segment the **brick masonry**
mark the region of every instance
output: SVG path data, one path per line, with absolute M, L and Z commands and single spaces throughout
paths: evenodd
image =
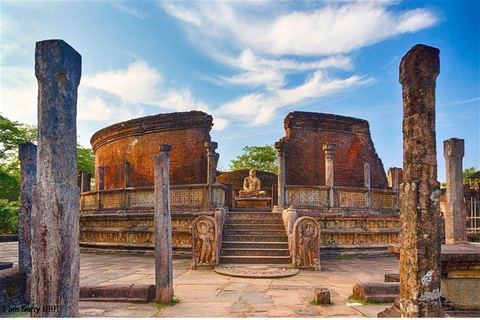
M 156 115 L 130 120 L 107 127 L 95 133 L 90 140 L 95 153 L 96 181 L 98 181 L 98 167 L 104 167 L 104 189 L 123 188 L 125 179 L 125 162 L 130 162 L 130 187 L 153 186 L 153 156 L 158 153 L 160 144 L 169 144 L 173 146 L 170 155 L 170 177 L 172 185 L 203 183 L 207 183 L 207 156 L 204 146 L 204 142 L 211 141 L 210 132 L 213 122 L 212 117 L 204 112 L 192 111 Z
M 371 173 L 371 188 L 387 188 L 387 178 L 381 160 L 376 153 L 369 129 L 369 123 L 365 120 L 342 116 L 328 114 L 307 112 L 292 112 L 287 115 L 284 122 L 286 134 L 284 140 L 289 142 L 286 148 L 285 164 L 286 168 L 286 185 L 307 185 L 314 186 L 325 185 L 325 155 L 321 145 L 328 143 L 337 145 L 334 154 L 334 184 L 337 186 L 364 187 L 364 163 L 370 163 Z

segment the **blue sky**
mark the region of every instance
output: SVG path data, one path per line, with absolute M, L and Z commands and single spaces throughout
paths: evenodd
M 35 124 L 37 87 L 34 72 L 34 49 L 36 40 L 63 38 L 82 55 L 83 63 L 78 102 L 78 132 L 81 144 L 89 147 L 89 139 L 94 132 L 108 125 L 133 118 L 166 112 L 202 110 L 214 115 L 213 140 L 219 142 L 220 166 L 226 170 L 231 159 L 240 154 L 243 146 L 272 144 L 284 135 L 283 119 L 289 112 L 297 110 L 330 113 L 356 117 L 368 120 L 376 150 L 387 169 L 392 166 L 402 167 L 402 103 L 398 72 L 400 60 L 417 42 L 440 48 L 441 70 L 437 82 L 437 153 L 439 168 L 439 181 L 445 181 L 443 150 L 443 140 L 456 137 L 465 139 L 466 148 L 464 166 L 480 168 L 480 38 L 480 7 L 478 1 L 315 1 L 295 2 L 225 1 L 221 2 L 105 1 L 27 1 L 1 1 L 1 103 L 0 112 L 9 119 Z

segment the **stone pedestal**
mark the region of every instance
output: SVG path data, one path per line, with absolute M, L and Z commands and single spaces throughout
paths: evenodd
M 463 174 L 462 160 L 464 155 L 464 139 L 451 138 L 451 139 L 444 141 L 444 154 L 446 166 L 446 181 L 447 185 L 446 192 L 445 219 L 445 238 L 446 244 L 459 244 L 467 242 L 466 225 L 467 214 L 466 205 L 464 201 Z
M 442 315 L 440 299 L 440 251 L 441 242 L 439 200 L 440 188 L 437 178 L 435 116 L 435 84 L 436 78 L 439 73 L 439 50 L 425 45 L 415 45 L 403 58 L 400 65 L 400 81 L 403 91 L 403 182 L 400 193 L 401 246 L 400 253 L 400 295 L 399 304 L 402 317 L 438 317 Z
M 156 300 L 157 303 L 167 303 L 173 300 L 173 276 L 172 253 L 172 242 L 171 219 L 169 200 L 169 191 L 170 187 L 169 178 L 169 153 L 171 150 L 171 145 L 160 145 L 160 153 L 155 156 L 153 160 L 155 191 L 155 211 L 154 215 L 155 233 L 155 268 Z
M 323 149 L 325 152 L 325 183 L 328 188 L 329 186 L 328 201 L 328 205 L 329 207 L 333 207 L 335 206 L 334 197 L 334 192 L 333 188 L 334 184 L 334 177 L 333 156 L 336 145 L 334 144 L 329 144 L 327 143 L 323 145 Z
M 81 56 L 63 40 L 48 40 L 36 43 L 35 58 L 35 73 L 39 86 L 38 111 L 38 137 L 37 182 L 34 186 L 32 208 L 32 288 L 31 306 L 48 306 L 52 308 L 42 308 L 39 312 L 30 315 L 37 317 L 76 317 L 78 313 L 79 287 L 79 189 L 77 185 L 77 170 L 76 153 L 77 143 L 76 114 L 77 90 L 81 75 Z

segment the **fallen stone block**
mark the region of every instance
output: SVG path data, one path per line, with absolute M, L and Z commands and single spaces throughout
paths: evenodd
M 8 312 L 8 308 L 13 307 L 17 307 L 26 304 L 25 291 L 26 293 L 26 272 L 19 269 L 19 267 L 12 268 L 6 269 L 0 271 L 0 314 Z
M 397 297 L 394 302 L 393 306 L 387 308 L 383 311 L 382 311 L 377 314 L 377 318 L 399 318 L 401 317 L 400 312 L 399 300 Z
M 352 297 L 359 300 L 367 302 L 380 303 L 389 303 L 394 301 L 399 296 L 400 292 L 400 288 L 399 283 L 391 282 L 382 283 L 370 282 L 364 282 L 362 283 L 356 283 L 353 287 L 353 293 Z
M 384 275 L 385 279 L 384 277 L 384 282 L 400 282 L 400 275 L 398 274 L 386 274 Z
M 328 289 L 328 288 L 317 287 L 316 289 L 315 287 L 315 294 L 314 298 L 317 305 L 328 304 L 330 304 L 331 303 L 330 298 L 330 292 Z
M 142 285 L 130 284 L 126 285 L 120 284 L 118 285 L 94 285 L 84 286 L 80 288 L 80 300 L 85 301 L 99 301 L 120 302 L 143 303 L 149 303 L 155 299 L 155 285 Z

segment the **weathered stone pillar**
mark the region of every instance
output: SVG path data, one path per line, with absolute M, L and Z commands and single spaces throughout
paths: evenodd
M 333 188 L 334 184 L 334 171 L 333 156 L 336 145 L 334 144 L 329 144 L 327 143 L 323 145 L 323 149 L 325 152 L 325 183 L 328 188 L 329 186 L 328 200 L 328 205 L 329 207 L 333 207 L 335 206 L 334 197 L 334 192 Z
M 81 170 L 79 171 L 80 179 L 80 191 L 82 192 L 86 192 L 90 191 L 90 180 L 88 172 L 83 170 Z
M 372 207 L 371 198 L 371 174 L 370 165 L 369 163 L 365 163 L 364 166 L 364 185 L 367 190 L 367 191 L 365 194 L 365 204 L 366 208 L 370 208 Z
M 216 153 L 215 151 L 218 147 L 218 143 L 210 141 L 206 141 L 204 144 L 205 149 L 206 147 L 207 155 L 207 172 L 208 194 L 208 198 L 207 202 L 209 205 L 213 205 L 213 190 L 212 186 L 215 181 L 216 158 Z
M 76 118 L 77 91 L 81 75 L 81 56 L 63 40 L 49 40 L 36 43 L 35 58 L 35 73 L 39 86 L 38 109 L 38 144 L 37 175 L 32 206 L 32 293 L 31 306 L 51 306 L 51 310 L 43 308 L 37 313 L 31 313 L 35 317 L 76 317 L 78 312 L 79 286 L 79 191 L 77 184 L 77 168 L 76 155 L 77 141 Z
M 446 192 L 445 219 L 445 238 L 446 244 L 467 243 L 466 227 L 466 218 L 467 212 L 464 200 L 463 173 L 462 159 L 464 156 L 464 139 L 451 138 L 451 139 L 444 141 L 444 154 L 446 165 L 446 181 L 447 185 Z
M 97 168 L 98 172 L 98 181 L 96 182 L 98 187 L 97 189 L 100 190 L 104 190 L 104 167 L 102 166 L 100 166 Z
M 400 185 L 402 178 L 402 168 L 390 167 L 387 172 L 388 187 L 389 186 L 395 192 L 394 199 L 394 208 L 398 210 L 399 208 L 399 195 Z
M 27 300 L 28 302 L 31 290 L 31 274 L 32 270 L 31 249 L 31 217 L 32 209 L 33 187 L 36 181 L 37 159 L 37 146 L 29 142 L 19 145 L 20 174 L 21 176 L 20 201 L 20 206 L 18 222 L 18 230 L 19 238 L 18 242 L 19 254 L 19 261 L 18 261 L 20 270 L 25 271 L 27 275 L 27 283 L 26 290 Z
M 275 142 L 275 147 L 277 151 L 278 159 L 278 170 L 277 174 L 278 180 L 278 205 L 277 209 L 283 210 L 285 206 L 285 155 L 286 149 L 288 142 L 280 140 L 280 141 Z
M 156 289 L 156 303 L 167 303 L 173 300 L 173 277 L 172 254 L 172 242 L 171 219 L 169 199 L 169 153 L 171 150 L 171 145 L 160 145 L 160 153 L 153 157 L 155 196 L 155 213 L 154 217 L 155 231 L 155 267 Z
M 130 164 L 127 160 L 124 164 L 124 188 L 126 188 L 130 187 Z
M 435 112 L 435 86 L 436 78 L 439 73 L 439 49 L 423 45 L 415 45 L 403 58 L 400 65 L 400 80 L 403 90 L 403 180 L 400 193 L 401 246 L 400 251 L 400 293 L 399 304 L 402 317 L 438 317 L 442 315 L 440 300 L 441 253 L 439 200 L 440 188 L 437 178 Z

